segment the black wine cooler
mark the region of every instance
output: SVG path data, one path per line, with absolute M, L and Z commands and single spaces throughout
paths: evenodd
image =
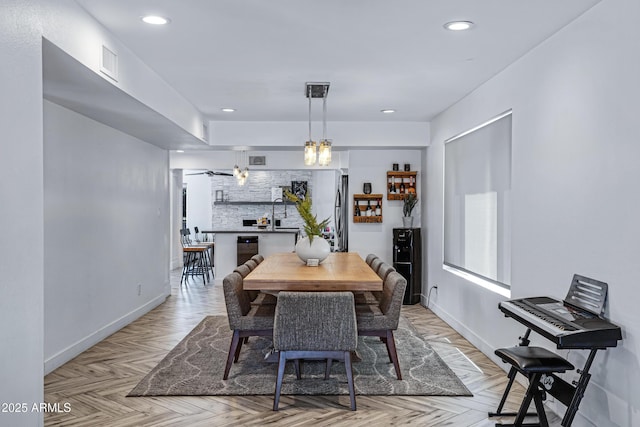
M 422 272 L 422 262 L 421 239 L 420 228 L 393 228 L 393 266 L 407 281 L 403 304 L 407 305 L 419 303 L 421 296 Z

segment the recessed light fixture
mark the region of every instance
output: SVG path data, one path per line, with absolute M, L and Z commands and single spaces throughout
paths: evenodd
M 155 25 L 164 25 L 169 23 L 170 21 L 169 19 L 161 16 L 153 15 L 148 15 L 141 18 L 144 23 Z
M 462 31 L 467 30 L 473 27 L 474 23 L 470 21 L 454 21 L 444 24 L 444 28 L 445 28 L 452 31 Z
M 184 150 L 176 150 L 176 153 L 184 153 Z
M 237 111 L 233 108 L 221 108 L 221 111 L 226 112 L 234 112 Z
M 395 110 L 393 109 L 384 109 L 380 111 L 385 114 L 390 114 L 395 113 Z

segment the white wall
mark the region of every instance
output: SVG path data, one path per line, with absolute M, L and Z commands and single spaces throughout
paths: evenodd
M 420 148 L 428 146 L 429 142 L 429 122 L 395 122 L 391 121 L 377 122 L 363 122 L 329 121 L 327 125 L 327 138 L 332 139 L 335 147 L 375 147 L 386 148 L 391 146 L 401 148 L 413 147 Z M 217 121 L 210 123 L 210 145 L 215 146 L 239 146 L 272 147 L 303 147 L 304 143 L 309 137 L 307 121 L 289 122 L 271 122 Z M 317 139 L 317 133 L 321 128 L 321 122 L 312 124 L 312 138 Z
M 43 402 L 43 286 L 44 280 L 43 257 L 43 200 L 42 85 L 39 22 L 34 17 L 38 11 L 33 2 L 5 1 L 0 8 L 0 64 L 0 131 L 0 236 L 0 292 L 0 342 L 2 346 L 0 353 L 0 402 Z M 41 425 L 43 417 L 38 413 L 0 413 L 2 425 L 21 426 Z
M 170 270 L 183 266 L 183 256 L 180 232 L 182 225 L 182 201 L 183 179 L 183 173 L 181 169 L 170 170 L 170 247 Z
M 640 19 L 640 4 L 635 0 L 605 0 L 432 121 L 431 146 L 427 149 L 428 191 L 426 224 L 429 232 L 428 286 L 439 285 L 430 298 L 435 312 L 453 325 L 489 356 L 495 348 L 514 344 L 524 329 L 512 320 L 503 317 L 497 307 L 501 297 L 442 270 L 442 180 L 443 140 L 513 107 L 512 192 L 513 196 L 512 269 L 512 297 L 548 295 L 563 299 L 574 272 L 609 282 L 609 318 L 622 327 L 624 339 L 619 347 L 600 353 L 594 363 L 591 382 L 574 425 L 621 426 L 640 425 L 640 387 L 639 344 L 636 334 L 640 332 L 637 283 L 640 272 L 638 253 L 640 206 L 637 185 L 640 179 L 637 119 L 640 113 L 637 101 L 640 97 L 640 57 L 638 47 L 640 31 L 637 26 L 621 25 L 621 21 L 636 22 Z M 573 350 L 568 356 L 575 365 L 583 365 L 586 352 Z M 537 338 L 534 342 L 553 348 L 550 342 Z
M 44 303 L 44 193 L 43 164 L 42 37 L 47 38 L 97 73 L 99 66 L 99 52 L 103 43 L 117 51 L 121 68 L 119 87 L 199 137 L 202 127 L 202 119 L 199 112 L 90 17 L 74 0 L 61 0 L 54 2 L 43 0 L 25 1 L 7 0 L 0 7 L 0 63 L 11 65 L 0 67 L 0 133 L 0 193 L 2 197 L 0 208 L 1 239 L 0 244 L 0 268 L 3 296 L 0 303 L 0 340 L 6 350 L 0 356 L 0 402 L 24 402 L 37 403 L 43 401 Z M 3 423 L 14 426 L 41 425 L 44 421 L 41 413 L 2 414 Z
M 45 274 L 44 309 L 44 349 L 45 371 L 49 372 L 159 304 L 169 295 L 169 225 L 168 156 L 167 152 L 45 100 L 44 107 L 44 269 Z
M 355 150 L 350 152 L 349 171 L 349 195 L 348 199 L 350 203 L 348 218 L 349 234 L 349 252 L 357 252 L 363 257 L 370 253 L 376 254 L 386 262 L 393 263 L 392 244 L 393 228 L 402 228 L 402 200 L 386 200 L 387 185 L 386 172 L 392 170 L 392 163 L 399 163 L 400 169 L 406 163 L 411 164 L 411 170 L 418 172 L 418 185 L 417 190 L 419 201 L 424 197 L 423 188 L 420 184 L 423 150 Z M 353 194 L 362 194 L 364 182 L 372 182 L 372 194 L 383 193 L 382 207 L 383 223 L 353 223 Z M 418 204 L 413 212 L 415 227 L 419 227 L 421 222 L 421 208 Z
M 192 233 L 191 238 L 195 238 L 194 226 L 202 230 L 210 230 L 212 227 L 212 185 L 211 178 L 206 175 L 188 175 L 186 173 L 195 173 L 193 171 L 187 171 L 183 176 L 183 183 L 187 189 L 187 226 Z

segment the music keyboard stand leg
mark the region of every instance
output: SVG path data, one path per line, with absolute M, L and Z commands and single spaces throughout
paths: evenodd
M 583 397 L 591 376 L 589 371 L 598 349 L 592 349 L 582 370 L 576 370 L 580 373 L 580 377 L 576 386 L 575 392 L 562 420 L 561 426 L 566 427 L 571 426 L 573 420 L 578 410 L 579 404 Z

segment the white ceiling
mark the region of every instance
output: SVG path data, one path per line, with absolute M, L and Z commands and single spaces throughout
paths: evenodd
M 303 93 L 306 81 L 327 81 L 331 83 L 328 99 L 328 121 L 428 121 L 600 1 L 593 0 L 244 0 L 75 0 L 211 120 L 305 121 L 308 117 L 308 102 Z M 465 33 L 444 30 L 443 24 L 453 20 L 471 20 L 477 25 Z M 147 14 L 157 14 L 171 18 L 171 24 L 162 27 L 143 24 L 139 18 Z M 385 108 L 397 109 L 396 114 L 386 115 L 379 112 Z M 221 107 L 237 108 L 235 113 L 221 113 Z

